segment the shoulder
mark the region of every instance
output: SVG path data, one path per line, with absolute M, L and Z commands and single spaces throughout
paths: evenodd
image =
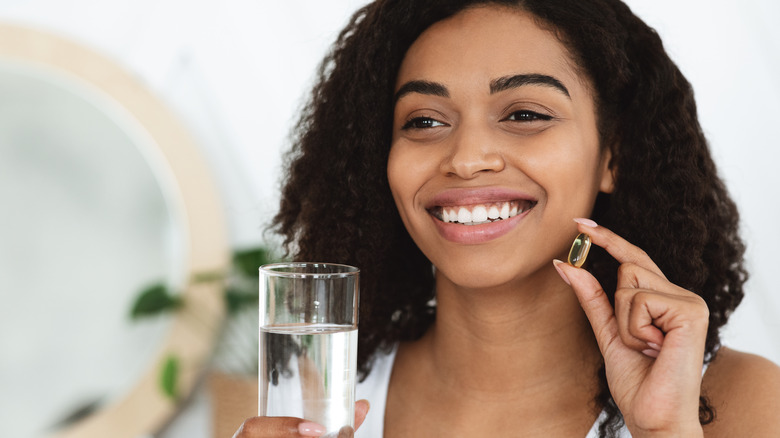
M 780 418 L 777 414 L 780 409 L 780 367 L 763 357 L 730 349 L 724 347 L 718 353 L 705 374 L 702 384 L 702 392 L 709 400 L 715 411 L 715 421 L 705 427 L 705 435 L 710 436 L 774 436 L 780 428 Z

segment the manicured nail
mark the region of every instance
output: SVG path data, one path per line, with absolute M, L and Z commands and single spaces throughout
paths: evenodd
M 563 271 L 559 266 L 560 265 L 564 263 L 558 259 L 554 259 L 553 262 L 555 268 L 558 273 L 566 284 L 571 285 L 571 282 Z
M 311 437 L 319 437 L 323 435 L 326 431 L 325 427 L 319 424 L 311 422 L 303 422 L 298 424 L 298 430 L 300 435 Z
M 574 221 L 578 223 L 591 228 L 595 228 L 598 226 L 596 222 L 590 219 L 584 218 L 575 218 Z
M 650 348 L 660 352 L 661 348 L 661 346 L 655 343 L 649 342 L 647 344 Z
M 643 350 L 642 353 L 649 357 L 653 358 L 657 358 L 659 354 L 659 352 L 658 350 L 650 349 L 645 349 L 647 350 Z

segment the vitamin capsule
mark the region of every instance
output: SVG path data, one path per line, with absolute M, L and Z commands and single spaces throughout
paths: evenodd
M 582 233 L 575 238 L 568 255 L 568 263 L 575 267 L 581 267 L 585 262 L 591 245 L 591 241 L 589 235 Z

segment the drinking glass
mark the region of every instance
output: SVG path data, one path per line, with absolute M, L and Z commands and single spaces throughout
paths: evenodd
M 296 262 L 265 265 L 260 267 L 259 402 L 259 416 L 295 416 L 324 425 L 328 436 L 336 436 L 343 427 L 354 428 L 355 382 L 357 361 L 359 269 L 341 264 Z

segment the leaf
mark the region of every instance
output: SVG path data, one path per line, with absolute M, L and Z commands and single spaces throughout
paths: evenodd
M 242 275 L 252 278 L 258 278 L 258 268 L 265 264 L 272 263 L 275 261 L 271 255 L 270 250 L 264 247 L 258 247 L 235 251 L 233 258 L 233 263 L 237 271 Z
M 225 294 L 225 301 L 228 314 L 234 314 L 241 310 L 244 307 L 257 305 L 259 301 L 259 296 L 258 292 L 253 293 L 249 293 L 233 288 L 228 288 Z
M 169 354 L 166 359 L 161 370 L 159 385 L 164 395 L 173 400 L 178 399 L 178 383 L 180 367 L 180 361 L 178 357 L 172 354 Z
M 169 312 L 174 310 L 181 306 L 182 302 L 181 297 L 172 296 L 169 292 L 167 286 L 161 283 L 156 283 L 146 288 L 140 292 L 132 307 L 130 315 L 132 319 L 138 319 L 155 315 L 165 312 Z

